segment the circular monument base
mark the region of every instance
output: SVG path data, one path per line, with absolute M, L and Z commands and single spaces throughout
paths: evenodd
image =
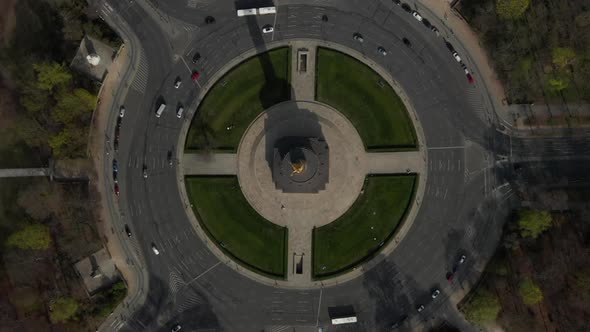
M 279 225 L 311 230 L 315 226 L 320 226 L 330 223 L 346 212 L 358 197 L 362 189 L 366 172 L 363 164 L 365 152 L 360 136 L 354 127 L 341 113 L 326 105 L 317 102 L 289 101 L 274 106 L 264 112 L 249 126 L 240 143 L 238 153 L 238 179 L 244 195 L 253 208 L 262 216 L 268 220 Z M 285 137 L 312 137 L 324 140 L 327 146 L 327 178 L 322 189 L 315 192 L 283 192 L 272 179 L 275 144 Z M 315 156 L 310 156 L 311 166 L 315 168 Z M 294 176 L 293 180 L 305 178 Z

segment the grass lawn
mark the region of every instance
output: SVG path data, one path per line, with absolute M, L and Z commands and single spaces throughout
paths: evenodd
M 314 229 L 313 240 L 313 271 L 315 278 L 323 278 L 346 271 L 357 265 L 377 252 L 381 245 L 390 239 L 403 219 L 412 200 L 414 190 L 418 180 L 416 175 L 384 175 L 382 176 L 369 176 L 364 187 L 364 192 L 344 215 L 330 224 Z
M 356 59 L 340 52 L 324 48 L 318 48 L 316 78 L 316 100 L 332 106 L 342 113 L 351 121 L 358 131 L 367 150 L 376 150 L 380 151 L 406 149 L 414 149 L 416 145 L 416 134 L 406 109 L 400 98 L 382 77 L 370 68 Z
M 193 205 L 193 209 L 202 226 L 213 240 L 224 251 L 249 268 L 275 278 L 284 278 L 286 274 L 286 258 L 287 228 L 276 225 L 261 217 L 250 205 L 242 194 L 237 178 L 232 176 L 218 176 L 214 177 L 194 176 L 185 178 L 188 195 Z
M 290 99 L 290 47 L 282 47 L 250 58 L 234 68 L 218 81 L 206 95 L 193 119 L 186 141 L 185 150 L 223 150 L 236 151 L 241 137 L 251 122 L 264 110 L 273 105 Z

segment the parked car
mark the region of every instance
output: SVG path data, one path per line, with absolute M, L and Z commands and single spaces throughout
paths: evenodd
M 440 33 L 438 29 L 433 25 L 432 24 L 430 28 L 431 30 L 432 31 L 437 35 L 435 36 L 439 37 L 440 35 Z
M 180 88 L 181 84 L 182 84 L 182 80 L 178 77 L 177 77 L 174 83 L 174 87 L 177 89 Z
M 118 171 L 118 162 L 115 158 L 112 163 L 113 171 L 115 173 L 119 172 Z
M 401 1 L 399 0 L 392 0 L 396 5 L 401 6 Z
M 119 196 L 120 195 L 120 191 L 119 186 L 117 183 L 115 183 L 114 188 L 114 192 L 116 196 Z
M 361 43 L 364 42 L 363 36 L 359 33 L 354 33 L 353 35 L 353 39 Z
M 401 6 L 402 8 L 402 9 L 408 13 L 412 13 L 412 9 L 411 8 L 408 4 L 404 3 L 403 2 Z
M 424 18 L 422 21 L 422 22 L 427 28 L 431 28 L 432 25 L 431 24 L 428 20 Z
M 119 116 L 121 118 L 123 118 L 125 114 L 125 110 L 126 111 L 124 107 L 122 106 L 121 105 Z
M 448 272 L 446 275 L 446 278 L 449 283 L 452 283 L 454 278 L 454 274 L 452 272 Z
M 183 112 L 184 112 L 184 108 L 181 106 L 179 106 L 177 110 L 177 113 L 176 114 L 178 119 L 182 118 Z
M 466 259 L 466 255 L 462 255 L 459 260 L 458 263 L 458 264 L 462 264 L 464 263 Z
M 193 82 L 196 81 L 198 81 L 196 80 L 200 77 L 200 73 L 198 71 L 194 71 L 191 76 L 191 78 Z
M 436 289 L 432 292 L 431 296 L 433 299 L 437 298 L 440 294 L 440 290 Z
M 412 14 L 414 18 L 420 22 L 422 22 L 423 18 L 422 17 L 417 11 L 413 11 Z
M 211 16 L 207 16 L 205 19 L 205 23 L 208 24 L 214 24 L 216 22 L 215 18 Z
M 154 243 L 152 243 L 151 247 L 153 252 L 155 255 L 159 255 L 159 251 Z
M 148 167 L 144 164 L 142 169 L 143 177 L 144 179 L 148 177 L 147 168 Z
M 377 50 L 378 50 L 378 51 L 381 55 L 386 56 L 387 54 L 387 52 L 383 47 L 379 46 Z
M 130 236 L 131 238 L 132 234 L 129 227 L 127 226 L 129 225 L 126 225 L 124 226 L 125 232 L 129 238 Z
M 274 29 L 272 25 L 265 25 L 264 27 L 263 25 L 262 32 L 265 33 L 270 33 L 274 31 Z
M 323 22 L 328 22 L 328 16 L 326 15 L 322 15 L 321 19 L 322 19 Z
M 199 61 L 201 57 L 200 53 L 197 52 L 193 55 L 192 62 L 195 64 Z
M 455 51 L 453 52 L 452 53 L 452 54 L 455 60 L 460 63 L 462 62 L 462 60 L 458 53 Z
M 181 330 L 181 325 L 178 324 L 174 326 L 171 330 L 171 332 L 177 332 Z
M 469 83 L 473 84 L 474 82 L 474 80 L 472 76 L 466 68 L 464 71 L 469 82 Z
M 417 312 L 419 312 L 419 313 L 423 311 L 425 309 L 424 305 L 418 305 L 416 308 Z
M 172 166 L 173 162 L 172 157 L 173 154 L 171 150 L 169 150 L 167 154 L 167 159 L 170 166 Z

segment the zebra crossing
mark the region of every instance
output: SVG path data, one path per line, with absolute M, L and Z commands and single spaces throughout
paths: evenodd
M 99 16 L 104 17 L 111 15 L 110 14 L 114 11 L 113 9 L 108 3 L 104 2 L 101 7 L 100 10 L 100 11 L 102 15 Z
M 199 29 L 199 27 L 195 25 L 185 23 L 181 25 L 183 29 L 184 30 L 188 32 L 198 31 Z
M 148 62 L 144 52 L 140 48 L 140 59 L 135 76 L 131 85 L 131 88 L 141 94 L 144 94 L 146 89 L 149 71 L 148 70 Z
M 198 4 L 198 0 L 187 0 L 187 4 L 186 7 L 194 9 L 196 8 Z
M 476 115 L 483 121 L 487 121 L 488 117 L 486 113 L 483 98 L 476 89 L 466 89 L 466 99 L 468 103 L 472 108 Z
M 294 327 L 287 325 L 275 325 L 273 326 L 269 326 L 265 327 L 264 331 L 267 332 L 280 332 L 285 331 L 289 329 L 291 329 Z

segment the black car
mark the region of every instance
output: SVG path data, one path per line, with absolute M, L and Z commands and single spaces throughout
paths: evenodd
M 393 2 L 399 6 L 400 4 L 401 6 L 401 1 L 399 0 L 392 0 Z
M 409 13 L 412 13 L 412 9 L 411 8 L 408 4 L 404 3 L 401 4 L 402 9 Z
M 402 40 L 405 46 L 406 45 L 408 47 L 412 47 L 412 45 L 409 39 L 408 39 L 404 37 Z
M 131 238 L 132 234 L 129 227 L 127 226 L 129 225 L 126 225 L 124 226 L 125 232 L 129 238 L 130 236 Z
M 426 19 L 424 18 L 423 17 L 422 22 L 426 27 L 430 29 L 432 27 L 431 23 Z
M 201 57 L 200 53 L 196 52 L 198 53 L 195 53 L 192 59 L 192 62 L 195 64 L 199 61 Z
M 396 321 L 392 324 L 391 328 L 394 329 L 399 327 L 405 322 L 408 317 L 407 315 L 403 315 Z
M 211 16 L 207 16 L 205 19 L 205 23 L 208 24 L 214 24 L 215 22 L 215 18 Z
M 323 22 L 328 22 L 328 16 L 326 15 L 322 15 L 321 19 L 322 19 Z

